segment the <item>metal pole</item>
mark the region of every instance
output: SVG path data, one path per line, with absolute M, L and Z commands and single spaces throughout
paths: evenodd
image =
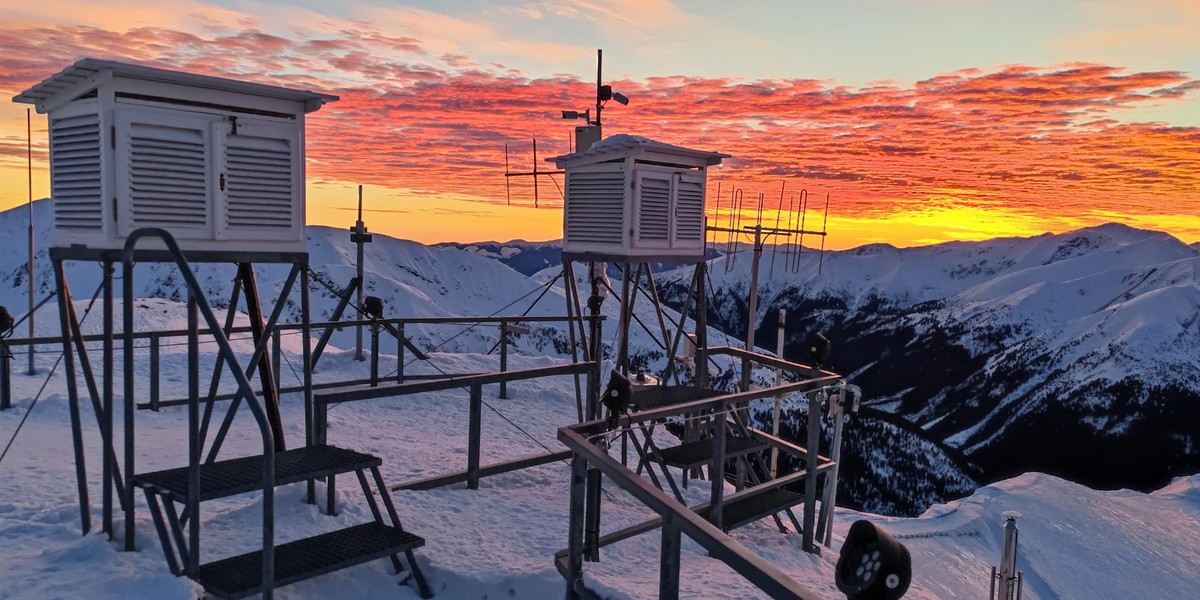
M 706 282 L 707 262 L 699 262 L 696 268 L 696 355 L 695 359 L 696 371 L 696 385 L 706 390 L 710 387 L 708 364 L 707 310 Z
M 473 384 L 470 389 L 470 404 L 469 425 L 467 481 L 469 490 L 477 490 L 480 477 L 481 414 L 482 402 L 482 384 Z
M 783 360 L 786 317 L 786 309 L 779 309 L 778 316 L 778 329 L 776 349 L 776 356 Z M 779 424 L 781 413 L 782 396 L 775 396 L 773 407 L 772 434 L 778 438 L 779 432 Z M 770 469 L 772 478 L 778 478 L 778 448 L 771 446 Z M 782 382 L 782 371 L 779 367 L 775 369 L 775 385 L 779 386 Z
M 354 238 L 357 248 L 357 258 L 356 265 L 357 283 L 355 304 L 361 316 L 363 309 L 363 293 L 365 228 L 362 218 L 362 185 L 358 185 L 358 208 Z M 363 329 L 360 322 L 356 327 L 356 349 L 355 360 L 360 361 L 364 360 L 363 353 Z
M 762 250 L 762 230 L 761 221 L 755 225 L 755 233 L 751 275 L 749 286 L 748 317 L 746 340 L 746 350 L 754 353 L 757 310 L 759 266 Z M 743 359 L 742 363 L 741 386 L 742 391 L 749 391 L 752 365 L 748 359 Z
M 54 261 L 61 327 L 63 334 L 63 361 L 65 362 L 70 419 L 72 434 L 82 533 L 86 535 L 91 530 L 90 512 L 85 461 L 85 450 L 83 446 L 82 427 L 72 345 L 72 337 L 80 334 L 70 318 L 70 299 L 64 267 L 61 261 Z M 128 522 L 132 524 L 132 502 L 128 502 L 126 505 Z M 127 539 L 127 549 L 131 549 L 132 539 Z M 125 492 L 130 493 L 130 487 L 126 486 Z M 127 523 L 127 532 L 131 527 Z
M 601 99 L 602 77 L 602 49 L 597 49 L 597 72 L 596 95 L 596 113 L 595 126 L 600 127 L 601 125 L 601 113 L 603 106 Z M 600 136 L 602 140 L 602 133 Z
M 102 467 L 102 529 L 112 540 L 113 530 L 113 467 L 115 461 L 109 460 L 113 445 L 114 359 L 114 321 L 113 264 L 111 260 L 105 260 L 103 264 L 103 297 L 102 308 L 103 312 L 102 373 L 103 382 L 102 393 L 102 415 L 100 415 L 102 444 L 104 445 Z
M 584 508 L 586 493 L 585 483 L 587 478 L 587 462 L 580 454 L 574 453 L 572 461 L 572 468 L 570 490 L 568 539 L 568 571 L 566 596 L 567 600 L 577 600 L 582 598 L 577 589 L 583 585 L 584 524 Z
M 712 433 L 712 441 L 713 453 L 709 469 L 709 477 L 711 485 L 710 504 L 710 520 L 716 528 L 724 529 L 723 508 L 723 501 L 727 427 L 727 421 L 724 412 L 718 412 L 714 417 L 714 425 Z
M 370 387 L 377 387 L 379 382 L 378 380 L 379 372 L 379 332 L 380 328 L 376 320 L 372 318 L 372 322 L 370 326 L 371 337 L 370 378 Z
M 508 338 L 508 321 L 500 321 L 500 363 L 499 368 L 500 372 L 506 372 L 507 368 Z M 499 385 L 499 399 L 507 399 L 507 381 L 502 381 Z
M 12 358 L 11 352 L 7 344 L 0 338 L 0 411 L 11 409 L 11 376 L 9 363 Z
M 397 325 L 397 383 L 403 383 L 405 375 L 405 323 L 401 320 Z
M 628 335 L 632 313 L 632 302 L 630 296 L 630 265 L 626 262 L 622 265 L 621 308 L 618 336 L 618 369 L 623 374 L 628 374 Z
M 28 227 L 28 308 L 27 318 L 28 322 L 28 337 L 33 338 L 35 334 L 35 311 L 34 292 L 36 275 L 35 266 L 35 251 L 33 213 L 32 170 L 31 117 L 30 109 L 27 108 L 27 150 L 28 172 L 28 188 L 29 192 L 28 213 L 29 218 Z M 35 362 L 36 346 L 31 343 L 28 347 L 28 362 L 27 375 L 36 375 Z
M 588 302 L 591 317 L 590 330 L 592 349 L 592 356 L 595 363 L 595 376 L 589 378 L 586 413 L 589 421 L 600 417 L 601 407 L 599 399 L 601 382 L 599 371 L 603 356 L 602 327 L 600 318 L 603 299 L 600 295 L 600 280 L 601 274 L 597 274 L 596 263 L 591 262 L 588 269 L 591 295 Z M 602 488 L 602 473 L 597 469 L 588 469 L 586 475 L 583 539 L 583 559 L 595 562 L 599 560 L 600 507 Z M 577 462 L 587 463 L 577 458 Z
M 1018 594 L 1016 560 L 1017 556 L 1018 536 L 1019 532 L 1016 523 L 1021 514 L 1015 511 L 1006 511 L 1002 513 L 1006 519 L 1003 525 L 1004 539 L 999 573 L 1000 585 L 1000 591 L 999 596 L 1000 600 L 1016 600 Z
M 679 600 L 680 570 L 681 532 L 674 522 L 675 518 L 669 513 L 663 516 L 661 553 L 660 560 L 660 583 L 659 600 Z
M 149 389 L 151 408 L 157 412 L 160 408 L 160 367 L 159 363 L 160 359 L 160 336 L 152 334 L 149 338 Z
M 821 400 L 818 396 L 819 392 L 809 395 L 807 419 L 807 450 L 805 468 L 807 472 L 805 479 L 805 501 L 803 515 L 803 551 L 811 553 L 818 553 L 814 540 L 815 535 L 816 512 L 815 508 L 816 496 L 817 470 L 819 459 L 820 424 Z

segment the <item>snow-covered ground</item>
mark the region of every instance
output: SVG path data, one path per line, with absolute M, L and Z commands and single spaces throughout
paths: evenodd
M 768 520 L 737 530 L 733 536 L 826 598 L 840 598 L 832 579 L 839 538 L 853 521 L 863 517 L 875 520 L 908 546 L 913 556 L 914 582 L 906 598 L 983 598 L 987 595 L 989 568 L 998 561 L 1003 510 L 1022 511 L 1019 566 L 1026 575 L 1025 599 L 1192 598 L 1200 583 L 1200 476 L 1181 479 L 1153 494 L 1096 491 L 1046 475 L 1028 474 L 978 490 L 970 497 L 934 507 L 917 519 L 889 519 L 839 510 L 833 549 L 815 557 L 801 552 L 799 536 L 780 534 Z M 137 553 L 126 553 L 98 532 L 80 537 L 65 385 L 60 370 L 41 391 L 53 355 L 42 356 L 42 373 L 31 377 L 14 368 L 15 408 L 0 414 L 0 443 L 8 441 L 37 396 L 38 401 L 0 467 L 0 598 L 194 598 L 202 591 L 195 583 L 169 574 L 144 502 L 139 505 Z M 555 463 L 483 480 L 477 492 L 460 487 L 394 493 L 404 526 L 428 541 L 416 554 L 438 599 L 562 598 L 564 583 L 553 567 L 553 553 L 566 545 L 569 468 Z M 466 468 L 467 391 L 451 391 L 345 404 L 331 408 L 329 442 L 382 457 L 384 478 L 392 483 Z M 529 433 L 521 433 L 492 410 L 483 410 L 483 464 L 559 448 L 555 429 L 575 420 L 574 395 L 570 377 L 509 384 L 509 400 L 499 400 L 495 385 L 485 389 L 485 402 Z M 601 562 L 585 565 L 587 585 L 611 598 L 648 598 L 657 595 L 659 535 L 651 533 L 603 549 Z M 255 493 L 203 504 L 202 562 L 249 551 L 260 541 L 261 498 Z M 343 477 L 338 490 L 341 513 L 334 518 L 303 502 L 303 484 L 281 487 L 276 494 L 277 540 L 284 541 L 370 520 L 370 511 L 357 487 Z M 279 589 L 279 598 L 416 598 L 384 559 Z M 186 413 L 182 408 L 136 414 L 138 471 L 185 465 Z M 684 538 L 681 598 L 755 598 L 763 594 Z M 649 518 L 648 510 L 610 485 L 612 495 L 604 504 L 602 530 L 611 531 Z M 164 397 L 183 396 L 186 385 L 183 347 L 166 347 L 161 359 Z M 351 352 L 331 350 L 322 360 L 318 381 L 364 377 L 367 364 L 352 360 Z M 248 412 L 241 412 L 223 451 L 224 458 L 255 453 L 260 443 Z M 93 415 L 84 407 L 94 525 L 99 526 L 99 444 Z M 495 371 L 497 357 L 466 353 L 434 355 L 436 367 L 449 372 Z M 290 447 L 303 440 L 303 407 L 298 394 L 284 397 L 283 420 Z M 510 356 L 510 369 L 547 366 L 560 359 Z M 175 319 L 179 305 L 157 300 L 151 310 Z M 290 335 L 283 348 L 298 363 L 299 340 Z

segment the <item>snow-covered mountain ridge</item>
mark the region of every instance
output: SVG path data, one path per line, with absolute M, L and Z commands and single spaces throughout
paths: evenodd
M 825 254 L 821 270 L 817 252 L 804 252 L 798 273 L 762 270 L 756 338 L 762 347 L 775 347 L 777 310 L 789 312 L 785 355 L 801 360 L 801 344 L 810 330 L 824 330 L 834 343 L 833 367 L 864 388 L 870 406 L 897 415 L 923 428 L 931 437 L 958 448 L 983 468 L 985 481 L 1033 470 L 1047 471 L 1095 486 L 1155 489 L 1175 476 L 1200 470 L 1200 300 L 1200 251 L 1164 233 L 1109 224 L 1062 234 L 953 243 L 902 249 L 880 244 Z M 710 322 L 730 331 L 744 331 L 750 259 L 746 256 L 714 260 L 710 266 L 715 298 L 710 304 Z M 690 279 L 686 272 L 661 276 L 662 295 L 677 304 Z

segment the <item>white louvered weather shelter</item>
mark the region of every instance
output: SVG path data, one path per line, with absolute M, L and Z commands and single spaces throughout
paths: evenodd
M 705 248 L 705 194 L 707 168 L 720 164 L 727 154 L 690 149 L 635 136 L 620 134 L 603 139 L 586 150 L 549 159 L 566 172 L 563 253 L 573 259 L 621 262 L 691 262 L 703 260 Z
M 304 252 L 305 192 L 304 116 L 335 100 L 337 96 L 103 60 L 83 59 L 13 98 L 15 102 L 34 104 L 39 114 L 48 114 L 54 224 L 52 246 L 119 249 L 130 232 L 143 227 L 159 227 L 172 232 L 183 250 Z

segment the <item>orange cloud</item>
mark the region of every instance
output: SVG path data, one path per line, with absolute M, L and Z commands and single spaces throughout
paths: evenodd
M 1200 214 L 1200 128 L 1122 121 L 1121 112 L 1148 105 L 1195 100 L 1200 81 L 1176 70 L 1134 72 L 1103 64 L 1070 64 L 1051 67 L 1012 65 L 989 70 L 970 69 L 938 75 L 908 86 L 893 82 L 854 87 L 807 79 L 747 80 L 677 76 L 612 82 L 634 102 L 605 111 L 606 133 L 626 132 L 735 155 L 713 176 L 724 188 L 744 187 L 748 204 L 755 204 L 761 191 L 772 210 L 784 179 L 788 190 L 833 194 L 832 223 L 857 220 L 887 229 L 888 220 L 920 224 L 923 237 L 939 219 L 946 239 L 1063 229 L 1128 216 L 1129 221 L 1170 231 L 1189 241 L 1200 239 L 1200 224 L 1185 216 Z M 343 99 L 311 117 L 308 141 L 310 179 L 343 188 L 353 182 L 406 191 L 385 208 L 398 209 L 419 196 L 454 198 L 459 211 L 463 202 L 505 203 L 504 144 L 510 144 L 513 169 L 530 168 L 529 138 L 538 138 L 540 158 L 566 152 L 570 124 L 557 119 L 560 109 L 587 109 L 595 84 L 573 76 L 532 78 L 426 46 L 419 39 L 386 35 L 365 24 L 357 30 L 322 34 L 321 39 L 273 36 L 253 28 L 197 34 L 159 28 L 134 28 L 123 33 L 91 27 L 38 26 L 0 29 L 0 92 L 13 95 L 82 56 L 99 56 L 338 93 Z M 15 135 L 14 118 L 0 120 L 0 167 L 13 168 L 24 152 L 23 135 Z M 343 214 L 321 208 L 333 200 L 315 193 L 311 220 L 341 224 Z M 532 204 L 532 181 L 511 179 L 511 195 L 520 205 Z M 555 186 L 543 178 L 539 193 L 544 206 L 555 206 Z M 897 226 L 885 240 L 901 245 L 917 242 Z M 21 202 L 0 189 L 0 207 Z

